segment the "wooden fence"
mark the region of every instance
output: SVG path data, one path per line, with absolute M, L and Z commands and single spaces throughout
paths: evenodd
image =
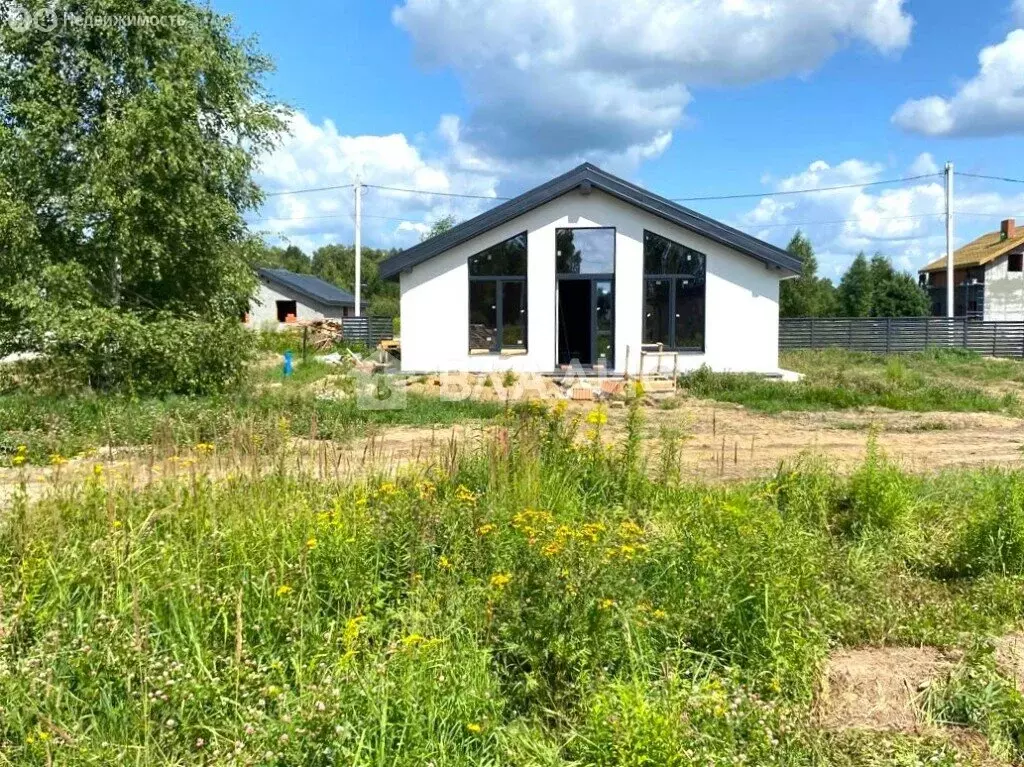
M 361 343 L 369 347 L 374 347 L 383 340 L 393 339 L 393 319 L 388 317 L 359 316 L 361 317 L 347 317 L 342 320 L 342 337 L 345 342 Z
M 839 347 L 845 349 L 883 353 L 913 352 L 932 347 L 961 348 L 973 350 L 983 355 L 999 357 L 1024 357 L 1024 322 L 1010 321 L 996 321 L 988 322 L 967 318 L 928 318 L 784 318 L 780 320 L 779 345 L 781 350 Z

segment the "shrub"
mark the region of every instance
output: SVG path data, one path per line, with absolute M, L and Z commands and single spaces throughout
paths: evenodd
M 253 352 L 252 335 L 238 322 L 185 319 L 166 314 L 155 314 L 147 317 L 102 308 L 89 308 L 67 312 L 42 335 L 42 350 L 64 382 L 88 385 L 96 389 L 144 394 L 205 394 L 225 390 L 239 381 Z
M 866 460 L 850 477 L 846 484 L 845 492 L 839 501 L 835 514 L 835 526 L 839 531 L 856 536 L 868 530 L 875 530 L 896 532 L 904 528 L 912 512 L 915 501 L 911 479 L 884 455 L 878 447 L 876 439 L 873 434 L 869 439 Z

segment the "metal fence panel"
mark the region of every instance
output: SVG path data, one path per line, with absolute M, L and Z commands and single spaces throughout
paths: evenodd
M 393 320 L 389 317 L 347 317 L 342 320 L 342 337 L 345 342 L 361 343 L 367 346 L 372 347 L 384 340 L 389 340 L 393 338 Z
M 928 317 L 922 318 L 780 318 L 780 350 L 817 349 L 831 347 L 878 353 L 897 353 L 921 351 L 931 347 L 969 349 L 987 356 L 1024 358 L 1024 322 L 1012 321 L 997 321 L 989 322 L 968 318 L 945 318 Z

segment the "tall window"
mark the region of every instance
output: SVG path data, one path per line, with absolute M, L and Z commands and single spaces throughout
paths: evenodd
M 615 228 L 556 228 L 556 273 L 560 275 L 610 275 L 614 273 L 615 265 Z
M 680 351 L 704 351 L 705 333 L 705 279 L 706 255 L 648 231 L 644 231 L 644 299 L 643 340 L 645 344 L 663 344 L 665 348 Z
M 527 236 L 525 232 L 489 248 L 469 258 L 469 354 L 499 353 L 504 354 L 519 354 L 527 352 Z

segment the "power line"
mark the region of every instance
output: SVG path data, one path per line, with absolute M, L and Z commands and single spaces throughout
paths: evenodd
M 345 184 L 343 185 L 328 186 L 315 188 L 309 188 L 294 190 L 273 192 L 265 194 L 265 197 L 273 197 L 287 195 L 299 194 L 326 191 L 330 191 L 351 188 L 354 184 Z
M 888 184 L 904 183 L 924 179 L 938 177 L 942 175 L 935 173 L 892 179 L 805 189 L 722 195 L 679 198 L 669 198 L 674 202 L 683 202 L 706 201 L 757 198 L 803 194 L 830 191 L 877 186 Z
M 990 180 L 1013 183 L 1019 183 L 1024 184 L 1024 179 L 1020 179 L 1007 177 L 970 173 L 961 171 L 956 174 L 958 176 L 981 179 Z
M 942 174 L 923 174 L 909 177 L 795 190 L 767 191 L 735 194 L 686 197 L 669 199 L 679 202 L 707 201 L 758 198 L 778 196 L 784 196 L 842 190 L 908 182 L 937 177 Z M 493 201 L 508 201 L 510 197 L 450 192 L 373 184 L 364 184 L 363 187 L 400 193 Z M 352 183 L 348 184 L 278 191 L 264 194 L 268 197 L 341 190 L 354 187 Z M 981 178 L 1024 183 L 1022 180 L 969 174 L 959 174 Z
M 853 218 L 819 221 L 790 222 L 769 224 L 757 224 L 749 226 L 752 229 L 758 229 L 784 227 L 795 227 L 865 222 L 863 217 L 861 218 Z M 918 214 L 898 216 L 877 217 L 874 221 L 886 221 L 916 219 L 932 217 L 940 217 L 946 215 L 943 213 L 929 213 L 927 214 Z
M 448 197 L 500 201 L 506 201 L 513 198 L 506 197 L 446 192 L 406 188 L 403 188 L 371 184 L 365 184 L 364 187 L 403 193 L 432 195 Z

